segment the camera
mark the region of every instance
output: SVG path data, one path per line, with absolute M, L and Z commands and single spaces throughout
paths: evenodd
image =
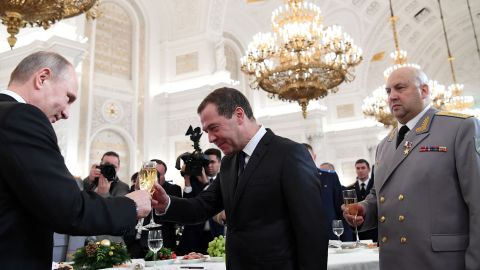
M 181 159 L 185 164 L 185 171 L 182 175 L 198 176 L 202 176 L 202 169 L 209 164 L 210 161 L 208 156 L 204 154 L 199 146 L 199 141 L 203 133 L 201 131 L 200 126 L 193 129 L 191 125 L 190 125 L 185 135 L 190 136 L 190 140 L 194 143 L 193 148 L 194 146 L 194 150 L 191 154 L 187 152 L 182 154 L 177 158 L 175 167 L 179 170 L 181 169 L 180 164 Z
M 99 169 L 100 169 L 101 174 L 109 181 L 115 181 L 116 177 L 116 170 L 114 166 L 114 165 L 106 163 L 107 164 L 102 164 L 95 167 Z M 98 178 L 96 178 L 95 181 L 98 181 Z

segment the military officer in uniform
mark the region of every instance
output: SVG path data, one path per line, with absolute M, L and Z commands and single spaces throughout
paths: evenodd
M 358 216 L 350 215 L 352 208 L 344 207 L 344 217 L 352 224 L 362 225 L 363 230 L 378 227 L 380 247 L 380 269 L 430 269 L 443 270 L 480 269 L 480 205 L 477 197 L 480 192 L 480 124 L 477 118 L 461 114 L 439 111 L 430 106 L 430 94 L 426 76 L 421 70 L 409 67 L 403 67 L 392 72 L 387 82 L 386 88 L 390 110 L 398 122 L 398 127 L 391 131 L 389 135 L 380 142 L 376 151 L 375 178 L 374 187 L 364 201 L 357 204 Z

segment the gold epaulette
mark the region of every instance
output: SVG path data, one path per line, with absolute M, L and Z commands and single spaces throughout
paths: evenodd
M 474 116 L 472 115 L 470 115 L 459 113 L 447 111 L 440 111 L 435 114 L 438 116 L 446 116 L 460 118 L 464 119 L 469 118 Z

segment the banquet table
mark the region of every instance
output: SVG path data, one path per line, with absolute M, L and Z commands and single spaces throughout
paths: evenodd
M 379 270 L 379 258 L 378 249 L 372 249 L 362 248 L 354 250 L 338 252 L 334 249 L 329 250 L 328 265 L 329 270 Z M 207 261 L 200 263 L 179 263 L 177 260 L 175 263 L 166 265 L 158 263 L 156 268 L 152 267 L 145 267 L 144 270 L 151 270 L 155 269 L 162 270 L 187 270 L 191 269 L 210 270 L 225 270 L 226 268 L 224 262 L 209 262 L 207 258 Z M 119 268 L 110 268 L 112 269 L 119 270 Z M 186 268 L 191 267 L 193 268 Z

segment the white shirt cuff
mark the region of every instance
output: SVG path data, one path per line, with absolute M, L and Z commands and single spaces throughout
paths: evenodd
M 163 213 L 158 212 L 155 208 L 155 213 L 157 216 L 161 216 L 165 215 L 169 208 L 171 201 L 170 197 L 168 196 L 167 195 L 168 201 L 167 205 Z
M 185 186 L 184 191 L 184 193 L 189 193 L 193 191 L 191 190 L 193 190 L 191 186 Z

